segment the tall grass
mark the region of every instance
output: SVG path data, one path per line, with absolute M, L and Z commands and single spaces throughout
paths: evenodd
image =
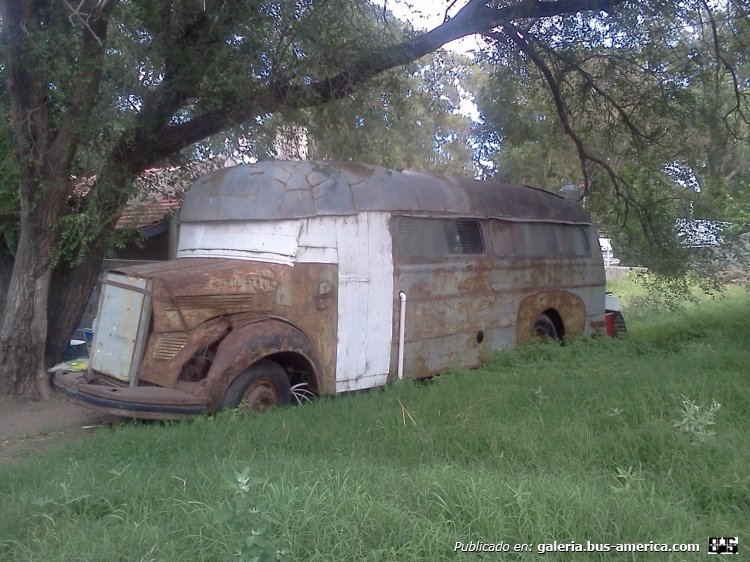
M 699 543 L 704 553 L 709 535 L 739 535 L 741 552 L 750 545 L 750 448 L 746 442 L 750 418 L 750 330 L 750 296 L 737 293 L 730 298 L 631 323 L 628 339 L 577 340 L 562 346 L 540 344 L 497 355 L 482 369 L 449 373 L 425 383 L 409 383 L 253 416 L 230 414 L 174 424 L 128 424 L 0 468 L 0 560 L 227 560 L 248 557 L 248 542 L 263 556 L 305 561 L 342 560 L 499 560 L 497 553 L 454 552 L 455 542 L 509 543 L 511 549 L 502 560 L 637 560 L 645 554 L 559 553 L 538 554 L 539 543 Z M 693 560 L 695 553 L 648 554 L 650 560 Z M 512 553 L 515 544 L 532 544 L 531 552 Z

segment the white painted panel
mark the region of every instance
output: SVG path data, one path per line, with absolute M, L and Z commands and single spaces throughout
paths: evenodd
M 263 261 L 292 264 L 296 258 L 302 221 L 296 220 L 287 221 L 222 221 L 199 223 L 185 223 L 181 225 L 177 257 L 232 257 L 242 259 L 259 259 Z
M 306 219 L 303 224 L 300 236 L 300 246 L 316 247 L 337 249 L 337 236 L 336 225 L 337 219 L 334 217 L 313 217 L 315 218 Z
M 337 263 L 338 259 L 337 249 L 333 248 L 324 248 L 306 247 L 300 246 L 296 262 L 299 263 L 321 263 L 330 264 Z
M 382 375 L 378 374 L 379 375 L 364 375 L 358 378 L 349 380 L 337 381 L 336 392 L 339 393 L 351 391 L 360 390 L 382 386 L 385 384 L 386 380 Z
M 327 263 L 338 263 L 337 240 L 337 229 L 336 224 L 339 219 L 335 217 L 314 217 L 305 220 L 301 231 L 297 261 L 302 262 Z
M 177 258 L 195 257 L 218 258 L 216 257 L 253 261 L 265 262 L 293 266 L 295 259 L 277 254 L 251 251 L 212 249 L 214 250 L 184 250 L 179 252 Z
M 386 382 L 390 363 L 392 328 L 393 286 L 393 268 L 390 235 L 388 228 L 388 213 L 371 212 L 336 219 L 339 266 L 338 338 L 337 355 L 337 392 L 381 385 Z

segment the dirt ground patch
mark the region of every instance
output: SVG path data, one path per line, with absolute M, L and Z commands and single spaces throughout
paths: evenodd
M 107 424 L 110 420 L 105 416 L 82 408 L 59 396 L 54 396 L 47 400 L 37 402 L 8 397 L 0 397 L 0 464 L 6 463 L 13 459 L 46 448 L 59 445 L 60 441 L 82 437 L 99 427 Z

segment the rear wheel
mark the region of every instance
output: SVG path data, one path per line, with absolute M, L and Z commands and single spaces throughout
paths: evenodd
M 623 336 L 627 333 L 627 329 L 624 317 L 620 311 L 613 311 L 612 313 L 614 316 L 614 320 L 615 336 L 618 337 Z
M 549 316 L 545 314 L 541 314 L 535 322 L 533 329 L 534 336 L 543 340 L 552 340 L 559 341 L 559 337 L 556 326 Z
M 284 369 L 274 362 L 269 360 L 261 360 L 248 368 L 235 378 L 228 388 L 221 406 L 222 410 L 234 408 L 240 406 L 244 409 L 251 412 L 262 412 L 270 408 L 289 404 L 291 399 L 291 392 L 289 380 Z

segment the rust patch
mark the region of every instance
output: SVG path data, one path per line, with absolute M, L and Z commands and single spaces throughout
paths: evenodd
M 184 258 L 176 261 L 140 267 L 141 272 L 153 280 L 152 305 L 152 326 L 138 380 L 168 388 L 180 388 L 203 399 L 224 391 L 224 378 L 215 375 L 227 356 L 216 357 L 205 363 L 206 376 L 192 375 L 188 381 L 180 381 L 180 373 L 188 362 L 208 346 L 226 351 L 224 340 L 232 333 L 232 340 L 243 340 L 242 336 L 233 333 L 246 326 L 271 317 L 284 326 L 291 326 L 300 333 L 316 334 L 315 338 L 300 348 L 316 369 L 315 385 L 322 395 L 335 393 L 335 371 L 337 316 L 337 265 L 305 263 L 294 267 L 240 260 L 208 258 Z M 247 332 L 242 345 L 246 348 L 256 348 L 255 352 L 246 351 L 241 360 L 256 360 L 272 353 L 290 351 L 297 349 L 281 337 L 274 337 L 273 333 Z M 218 380 L 222 389 L 213 389 Z

